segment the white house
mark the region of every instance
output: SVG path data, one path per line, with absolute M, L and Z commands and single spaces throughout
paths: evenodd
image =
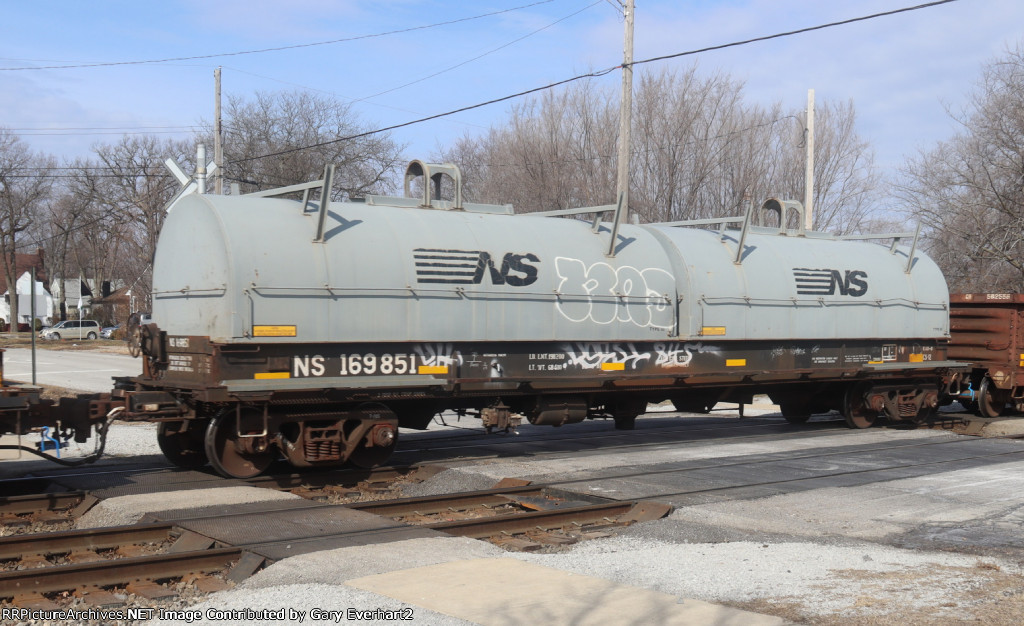
M 32 316 L 31 279 L 30 272 L 26 271 L 18 279 L 16 283 L 16 292 L 18 299 L 18 324 L 29 324 Z M 52 325 L 53 298 L 40 281 L 36 281 L 35 288 L 36 299 L 35 304 L 36 317 L 45 326 Z M 4 294 L 3 300 L 0 304 L 0 319 L 6 328 L 10 321 L 11 314 L 10 299 L 11 295 L 9 288 Z

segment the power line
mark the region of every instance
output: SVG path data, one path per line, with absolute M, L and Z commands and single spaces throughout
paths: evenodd
M 329 45 L 406 33 L 466 22 L 520 10 L 552 2 L 555 0 L 539 0 L 528 4 L 483 14 L 441 22 L 372 34 L 356 36 L 326 41 L 233 52 L 157 59 L 110 62 L 87 63 L 43 66 L 31 66 L 0 68 L 0 71 L 17 71 L 67 69 L 151 64 L 215 58 L 256 54 Z
M 602 70 L 578 75 L 556 82 L 464 107 L 381 128 L 302 147 L 293 148 L 253 157 L 228 162 L 234 164 L 283 155 L 360 138 L 405 127 L 510 100 L 588 78 L 601 77 L 621 68 L 621 64 Z M 631 65 L 638 65 L 711 51 L 766 41 L 893 15 L 947 4 L 959 0 L 938 0 L 933 2 L 805 28 L 714 46 L 635 61 Z
M 358 98 L 351 98 L 328 91 L 270 77 L 257 74 L 236 68 L 228 68 L 241 73 L 246 74 L 273 81 L 300 87 L 307 90 L 325 93 L 348 100 L 353 104 L 364 102 L 376 97 L 400 90 L 458 68 L 515 44 L 529 37 L 581 13 L 600 3 L 602 0 L 597 1 L 531 32 L 474 57 L 428 75 L 389 89 Z M 377 103 L 368 103 L 410 113 L 416 113 L 410 110 Z M 467 124 L 473 126 L 480 126 L 475 124 Z
M 604 76 L 621 67 L 618 65 L 601 70 L 578 75 L 563 80 L 471 105 L 397 124 L 305 146 L 287 149 L 262 155 L 229 161 L 228 164 L 238 164 L 321 147 L 393 130 L 510 100 L 585 79 Z M 733 47 L 810 32 L 932 7 L 950 3 L 959 0 L 938 0 L 933 2 L 805 28 L 689 51 L 634 61 L 633 65 L 642 64 Z M 28 176 L 15 176 L 22 179 Z
M 293 148 L 263 155 L 230 161 L 229 164 L 235 164 L 292 153 L 304 150 L 321 147 L 337 143 L 409 126 L 498 103 L 552 88 L 586 78 L 591 78 L 603 76 L 619 68 L 614 66 L 603 70 L 581 75 L 539 87 L 453 110 L 373 130 L 302 147 Z
M 869 15 L 780 33 L 709 47 L 636 61 L 631 65 L 636 65 L 675 58 L 734 47 L 786 37 L 829 28 L 898 14 L 933 7 L 958 1 L 959 0 L 938 0 L 933 2 Z
M 601 0 L 597 1 L 559 19 L 533 31 L 472 58 L 468 59 L 457 64 L 404 84 L 367 96 L 354 100 L 353 103 L 361 102 L 402 89 L 435 77 L 468 64 L 479 59 L 506 48 L 575 16 L 601 3 Z

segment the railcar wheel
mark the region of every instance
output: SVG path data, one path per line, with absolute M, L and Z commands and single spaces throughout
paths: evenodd
M 853 384 L 848 387 L 845 394 L 842 413 L 849 428 L 862 429 L 872 427 L 879 413 L 867 405 L 864 399 L 864 392 L 867 390 L 865 384 Z
M 978 411 L 981 416 L 990 418 L 999 417 L 1003 412 L 1005 408 L 1008 394 L 1001 390 L 993 387 L 990 379 L 986 377 L 981 384 L 977 396 L 977 403 Z
M 205 434 L 204 444 L 206 454 L 211 464 L 218 473 L 226 477 L 244 479 L 260 475 L 278 456 L 277 451 L 263 438 L 238 437 L 235 409 L 227 409 L 211 419 Z M 242 409 L 243 413 L 256 411 L 253 409 Z
M 160 422 L 158 426 L 157 438 L 159 447 L 168 461 L 178 467 L 186 469 L 194 469 L 202 467 L 208 463 L 208 458 L 204 447 L 205 429 L 207 425 L 203 422 L 195 421 L 188 424 L 188 430 L 180 430 L 187 423 L 181 422 Z
M 371 429 L 363 440 L 349 456 L 348 462 L 360 468 L 369 469 L 380 466 L 388 460 L 397 446 L 398 438 L 398 429 L 386 424 L 382 424 Z M 367 447 L 366 442 L 373 440 L 374 445 Z
M 786 421 L 792 424 L 802 424 L 807 422 L 811 416 L 811 412 L 809 404 L 805 402 L 796 401 L 780 402 L 780 408 L 782 415 Z

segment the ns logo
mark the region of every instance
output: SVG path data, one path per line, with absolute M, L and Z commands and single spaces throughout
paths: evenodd
M 866 294 L 868 288 L 867 273 L 861 270 L 846 270 L 844 275 L 840 270 L 830 269 L 793 268 L 793 272 L 798 294 L 803 295 L 829 296 L 835 295 L 837 291 L 843 296 L 860 297 Z
M 413 251 L 418 283 L 449 284 L 481 284 L 486 276 L 493 285 L 508 285 L 514 287 L 526 286 L 536 282 L 539 268 L 531 264 L 540 262 L 540 258 L 531 253 L 520 254 L 507 252 L 499 261 L 488 252 L 445 249 L 432 249 L 420 248 Z

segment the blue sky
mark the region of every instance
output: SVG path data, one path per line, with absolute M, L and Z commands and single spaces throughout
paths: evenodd
M 0 125 L 15 129 L 33 148 L 65 158 L 87 155 L 94 142 L 115 142 L 125 130 L 181 136 L 202 118 L 213 119 L 213 68 L 223 66 L 223 93 L 244 96 L 260 91 L 310 89 L 350 100 L 363 121 L 375 127 L 392 125 L 493 99 L 622 62 L 622 21 L 611 0 L 556 0 L 484 18 L 392 35 L 271 52 L 165 62 L 62 69 L 39 69 L 48 66 L 190 57 L 308 44 L 433 24 L 526 5 L 536 0 L 449 2 L 422 0 L 243 0 L 116 1 L 28 3 L 3 0 L 0 27 Z M 808 88 L 815 88 L 817 100 L 852 100 L 858 112 L 860 133 L 875 145 L 879 164 L 889 170 L 905 157 L 951 136 L 958 129 L 945 110 L 962 108 L 984 65 L 1024 39 L 1024 3 L 1019 0 L 960 0 L 945 5 L 791 37 L 644 65 L 645 69 L 698 66 L 703 73 L 721 72 L 746 82 L 747 101 L 803 109 Z M 635 60 L 671 54 L 912 6 L 924 0 L 813 1 L 809 0 L 637 0 Z M 409 158 L 425 158 L 464 133 L 477 133 L 502 120 L 511 103 L 501 103 L 394 131 Z M 617 90 L 621 76 L 614 71 L 599 82 Z

